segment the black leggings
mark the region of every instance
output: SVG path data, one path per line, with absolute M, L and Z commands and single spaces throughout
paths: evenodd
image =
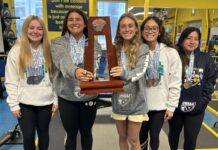
M 38 144 L 39 150 L 48 150 L 49 142 L 49 125 L 51 118 L 52 111 L 51 113 L 51 111 L 52 105 L 44 106 L 32 106 L 28 105 L 20 104 L 21 110 L 21 115 L 22 117 L 18 119 L 19 124 L 22 132 L 23 133 L 24 145 L 24 150 L 34 150 L 36 149 L 35 144 L 35 134 L 37 130 L 38 138 Z
M 91 150 L 92 148 L 92 144 L 93 140 L 92 135 L 92 127 L 94 123 L 96 116 L 97 109 L 96 107 L 96 103 L 95 101 L 83 102 L 76 102 L 68 101 L 64 99 L 59 97 L 59 109 L 61 120 L 62 120 L 63 126 L 67 134 L 67 138 L 65 146 L 65 150 L 76 150 L 77 133 L 80 131 L 81 137 L 81 141 L 82 149 L 85 150 Z
M 165 110 L 161 111 L 148 111 L 149 121 L 143 122 L 142 125 L 140 133 L 140 139 L 141 149 L 143 150 L 147 150 L 148 144 L 148 132 L 150 136 L 150 146 L 152 150 L 158 150 L 159 144 L 159 136 L 161 129 L 163 125 L 164 119 Z
M 197 137 L 199 133 L 203 119 L 204 115 L 204 112 L 194 115 L 187 115 L 175 113 L 174 114 L 173 118 L 170 120 L 169 121 L 169 135 L 168 137 L 171 150 L 177 150 L 178 146 L 179 139 L 180 133 L 184 125 L 184 144 L 183 146 L 184 150 L 194 150 L 196 146 Z

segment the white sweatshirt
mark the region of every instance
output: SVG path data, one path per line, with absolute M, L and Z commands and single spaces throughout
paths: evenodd
M 37 84 L 28 84 L 27 82 L 27 78 L 25 74 L 23 79 L 21 79 L 18 73 L 18 65 L 20 48 L 19 44 L 17 44 L 13 46 L 8 55 L 7 60 L 5 72 L 5 86 L 8 94 L 7 101 L 12 112 L 20 109 L 19 104 L 20 103 L 28 105 L 37 106 L 44 106 L 48 105 L 53 104 L 53 103 L 57 105 L 57 97 L 53 89 L 53 87 L 51 81 L 50 81 L 48 72 L 49 71 L 45 72 L 43 79 Z
M 168 47 L 164 44 L 160 42 L 160 48 L 159 59 L 160 65 L 163 65 L 163 74 L 160 81 L 157 86 L 147 87 L 145 89 L 147 97 L 148 105 L 148 109 L 152 111 L 167 110 L 174 112 L 175 109 L 178 105 L 180 94 L 181 88 L 182 70 L 182 66 L 180 58 L 177 51 L 175 49 Z

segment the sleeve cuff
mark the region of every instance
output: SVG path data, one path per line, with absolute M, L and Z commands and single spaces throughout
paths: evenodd
M 15 111 L 20 110 L 20 106 L 19 105 L 15 105 L 17 106 L 11 107 L 10 108 L 11 111 Z
M 172 107 L 168 106 L 167 109 L 169 111 L 174 112 L 176 108 L 174 107 Z
M 80 68 L 78 67 L 77 67 L 71 71 L 73 71 L 74 78 L 77 79 L 76 74 L 76 70 Z
M 53 104 L 58 105 L 58 100 L 56 96 L 54 99 L 54 100 Z

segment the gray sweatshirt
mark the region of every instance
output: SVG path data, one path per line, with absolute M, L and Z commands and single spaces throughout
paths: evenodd
M 149 49 L 147 45 L 143 44 L 138 48 L 137 55 L 136 60 L 137 60 L 135 68 L 128 68 L 127 71 L 124 70 L 121 77 L 125 84 L 124 87 L 124 92 L 118 93 L 113 93 L 112 98 L 112 105 L 113 113 L 119 114 L 130 115 L 143 115 L 147 113 L 148 111 L 146 96 L 145 92 L 144 91 L 143 80 L 144 82 L 143 77 L 133 81 L 131 79 L 138 75 L 137 74 L 143 72 L 141 71 L 145 68 L 145 64 L 147 64 L 146 60 L 148 59 L 149 55 Z
M 57 95 L 67 100 L 72 101 L 88 101 L 93 99 L 97 97 L 96 93 L 92 95 L 80 94 L 80 82 L 75 77 L 75 70 L 79 67 L 83 68 L 83 65 L 78 66 L 74 65 L 70 54 L 71 50 L 70 47 L 70 43 L 69 34 L 68 32 L 63 36 L 59 37 L 52 41 L 51 48 L 53 61 L 56 68 L 56 69 L 54 77 L 54 85 Z M 100 45 L 96 43 L 95 44 L 95 51 L 101 51 Z M 94 53 L 97 54 L 99 53 Z

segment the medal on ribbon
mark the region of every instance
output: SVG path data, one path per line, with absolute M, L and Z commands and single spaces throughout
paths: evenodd
M 184 88 L 187 89 L 193 86 L 192 81 L 192 76 L 194 65 L 194 52 L 192 52 L 190 56 L 189 66 L 187 67 L 186 68 L 186 80 L 184 84 L 183 85 Z
M 191 87 L 192 87 L 192 82 L 190 81 L 186 81 L 183 85 L 184 88 L 187 89 Z
M 156 80 L 152 80 L 148 79 L 147 81 L 146 79 L 146 85 L 149 87 L 153 86 L 155 81 Z
M 148 87 L 155 86 L 158 84 L 159 80 L 159 74 L 158 76 L 159 72 L 159 48 L 160 48 L 158 43 L 157 42 L 154 52 L 153 58 L 152 60 L 151 51 L 150 51 L 148 64 L 148 68 L 146 74 L 147 76 L 146 83 Z
M 70 41 L 71 57 L 74 64 L 78 65 L 83 63 L 83 59 L 85 43 L 85 35 L 84 35 L 80 38 L 78 42 L 76 40 L 72 34 L 70 34 Z
M 35 52 L 31 46 L 31 51 L 33 59 L 33 64 L 29 66 L 26 67 L 26 71 L 24 72 L 26 72 L 27 84 L 30 84 L 35 85 L 40 84 L 44 77 L 45 67 L 44 62 L 44 58 L 43 54 L 42 45 L 40 45 L 38 50 L 35 50 Z

